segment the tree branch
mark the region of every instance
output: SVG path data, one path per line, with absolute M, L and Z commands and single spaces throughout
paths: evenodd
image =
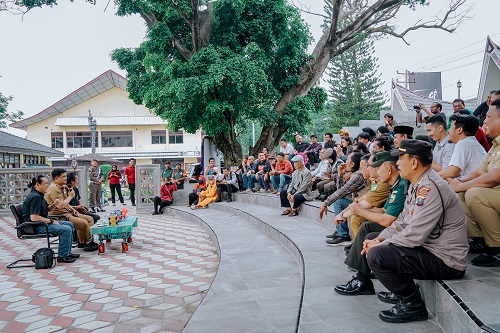
M 310 11 L 310 7 L 305 6 L 300 0 L 289 0 L 288 2 L 289 4 L 297 9 L 302 12 L 305 13 L 317 16 L 322 17 L 326 19 L 331 19 L 328 16 Z M 294 2 L 297 2 L 301 5 L 298 5 Z M 306 9 L 303 8 L 308 8 Z
M 177 50 L 186 61 L 189 61 L 193 53 L 193 52 L 188 49 L 174 37 L 172 37 L 171 40 L 171 46 Z
M 153 12 L 148 12 L 146 13 L 140 13 L 141 16 L 145 21 L 148 26 L 149 28 L 158 22 L 156 17 Z
M 172 6 L 181 17 L 186 21 L 188 25 L 191 25 L 191 20 L 184 11 L 181 10 L 177 5 L 175 1 L 176 0 L 172 0 Z

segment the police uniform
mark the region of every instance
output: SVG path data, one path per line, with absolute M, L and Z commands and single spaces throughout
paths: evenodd
M 371 249 L 367 255 L 368 264 L 381 283 L 393 293 L 401 297 L 408 297 L 416 292 L 413 279 L 454 279 L 462 277 L 466 269 L 468 248 L 466 226 L 464 212 L 456 194 L 438 174 L 430 167 L 410 188 L 406 197 L 404 209 L 393 224 L 378 234 L 371 234 L 366 237 L 372 239 L 376 237 L 383 240 L 380 245 Z M 430 156 L 430 144 L 416 140 L 403 140 L 400 149 L 391 153 L 397 155 L 406 153 L 414 155 Z M 428 148 L 428 154 L 424 151 Z
M 477 187 L 471 188 L 466 192 L 459 195 L 463 205 L 467 219 L 467 228 L 469 237 L 484 237 L 485 242 L 488 247 L 500 247 L 500 185 L 492 188 L 481 188 Z M 493 141 L 493 146 L 485 157 L 479 169 L 485 172 L 489 172 L 496 168 L 500 168 L 500 136 Z
M 100 208 L 101 204 L 102 188 L 102 183 L 98 182 L 103 180 L 103 173 L 99 167 L 91 167 L 89 168 L 90 190 L 90 205 L 89 205 L 91 209 L 96 209 Z

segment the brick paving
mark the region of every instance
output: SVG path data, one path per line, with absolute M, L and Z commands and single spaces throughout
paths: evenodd
M 106 245 L 106 255 L 99 255 L 74 248 L 72 252 L 81 254 L 80 258 L 73 264 L 58 264 L 54 269 L 38 270 L 28 268 L 6 269 L 7 264 L 19 258 L 28 258 L 38 248 L 46 246 L 43 240 L 25 241 L 18 240 L 14 229 L 15 223 L 13 217 L 6 215 L 0 217 L 0 240 L 1 244 L 0 263 L 0 332 L 97 332 L 180 332 L 184 327 L 208 290 L 215 276 L 219 260 L 215 245 L 204 230 L 195 224 L 164 215 L 154 216 L 144 213 L 136 213 L 134 207 L 128 206 L 131 215 L 139 215 L 139 226 L 129 247 L 129 253 L 121 253 L 121 241 L 116 239 Z

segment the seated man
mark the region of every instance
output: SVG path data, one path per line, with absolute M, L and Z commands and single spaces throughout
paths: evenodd
M 471 115 L 453 114 L 450 118 L 449 141 L 455 145 L 448 167 L 440 171 L 439 174 L 443 179 L 454 178 L 461 176 L 465 176 L 478 168 L 486 155 L 486 152 L 482 145 L 476 139 L 475 134 L 479 126 L 479 122 L 477 118 Z
M 342 159 L 338 158 L 337 153 L 335 149 L 333 149 L 332 154 L 328 157 L 324 157 L 328 162 L 327 170 L 323 174 L 320 179 L 316 182 L 316 187 L 319 193 L 319 194 L 315 199 L 323 201 L 337 189 L 337 185 L 336 181 L 338 174 L 339 167 L 344 163 Z
M 280 141 L 280 151 L 278 152 L 282 152 L 285 156 L 285 159 L 290 160 L 293 158 L 294 154 L 294 150 L 293 146 L 289 143 L 288 143 L 286 139 L 282 138 Z
M 467 230 L 468 236 L 474 238 L 470 245 L 470 252 L 484 253 L 472 259 L 472 265 L 485 267 L 500 266 L 500 261 L 498 254 L 500 254 L 500 185 L 500 141 L 500 98 L 492 102 L 484 122 L 488 136 L 494 139 L 493 146 L 488 153 L 479 167 L 464 177 L 460 181 L 456 179 L 449 179 L 448 181 L 453 190 L 458 193 L 466 214 L 467 222 Z
M 101 218 L 98 214 L 88 211 L 86 207 L 82 204 L 80 202 L 81 197 L 79 191 L 78 186 L 77 188 L 79 178 L 76 173 L 69 173 L 67 177 L 67 185 L 69 191 L 74 191 L 75 196 L 71 200 L 68 204 L 80 213 L 92 217 L 95 223 Z
M 67 174 L 65 169 L 55 168 L 52 172 L 52 176 L 53 180 L 44 196 L 49 205 L 59 199 L 61 203 L 53 209 L 52 213 L 55 215 L 63 215 L 72 223 L 77 231 L 78 241 L 78 248 L 84 248 L 84 251 L 90 252 L 98 249 L 97 244 L 92 241 L 92 237 L 90 232 L 90 228 L 94 223 L 94 219 L 90 216 L 78 213 L 78 211 L 69 205 L 70 201 L 74 198 L 75 194 L 74 191 L 69 191 L 67 185 Z
M 399 125 L 394 127 L 394 146 L 399 149 L 400 142 L 403 140 L 408 139 L 412 139 L 413 131 L 414 131 L 413 127 L 403 125 Z
M 310 166 L 313 166 L 315 164 L 320 162 L 319 157 L 319 152 L 320 152 L 322 148 L 322 144 L 317 142 L 317 136 L 313 134 L 314 135 L 310 135 L 311 143 L 306 149 L 304 152 L 306 155 Z
M 253 156 L 249 156 L 248 163 L 254 162 L 252 165 L 247 167 L 247 173 L 243 176 L 243 180 L 247 189 L 246 192 L 255 192 L 255 183 L 258 179 L 259 175 L 265 173 L 266 169 L 270 169 L 270 163 L 265 157 L 264 153 L 259 153 L 257 161 L 253 162 Z
M 321 179 L 324 175 L 325 171 L 326 173 L 328 169 L 329 162 L 324 156 L 325 152 L 327 152 L 328 157 L 330 157 L 332 152 L 335 150 L 331 149 L 322 149 L 319 153 L 319 159 L 320 161 L 316 169 L 315 169 L 311 172 L 312 180 L 312 191 L 315 191 L 317 188 L 317 183 L 321 181 Z
M 378 279 L 396 298 L 390 297 L 385 293 L 379 295 L 380 300 L 390 303 L 398 302 L 393 308 L 379 313 L 379 318 L 385 322 L 400 323 L 427 319 L 428 315 L 425 304 L 413 279 L 433 280 L 462 278 L 466 268 L 468 246 L 464 213 L 457 196 L 453 192 L 432 168 L 432 144 L 416 140 L 403 140 L 398 150 L 391 153 L 400 156 L 397 163 L 402 178 L 410 181 L 411 185 L 404 204 L 404 210 L 392 224 L 381 232 L 370 233 L 366 236 L 361 254 L 366 255 L 360 260 L 366 260 L 370 269 Z M 366 293 L 374 293 L 371 281 L 365 281 L 363 285 L 358 286 L 351 282 L 351 289 L 364 289 Z M 336 287 L 337 292 L 346 289 L 348 285 Z
M 249 155 L 247 161 L 246 172 L 242 174 L 242 178 L 244 186 L 246 188 L 245 193 L 255 192 L 254 186 L 254 182 L 256 181 L 255 175 L 257 166 L 254 156 Z
M 48 218 L 48 213 L 62 203 L 58 198 L 49 206 L 44 198 L 44 196 L 49 185 L 48 179 L 42 175 L 38 175 L 32 179 L 28 186 L 31 190 L 23 203 L 22 216 L 24 222 L 42 222 L 47 224 L 49 233 L 53 235 L 59 236 L 59 241 L 57 263 L 70 263 L 75 261 L 80 255 L 71 253 L 72 240 L 73 234 L 73 224 L 70 222 L 57 220 Z M 38 233 L 45 233 L 46 229 L 44 225 L 39 225 L 34 232 Z
M 177 164 L 176 162 L 176 167 L 172 174 L 172 178 L 175 183 L 177 187 L 177 189 L 184 189 L 184 183 L 187 177 L 187 175 L 185 171 L 181 168 L 181 164 L 179 161 Z
M 279 152 L 276 156 L 277 161 L 276 163 L 275 170 L 270 173 L 271 177 L 271 181 L 275 190 L 273 193 L 276 194 L 280 193 L 284 188 L 285 186 L 289 184 L 292 178 L 293 166 L 292 168 L 291 162 L 285 159 L 285 153 Z
M 237 178 L 235 173 L 231 171 L 228 167 L 222 167 L 222 174 L 219 175 L 217 183 L 217 191 L 218 197 L 216 202 L 222 202 L 222 192 L 227 192 L 227 202 L 232 202 L 232 193 L 238 191 L 238 183 Z
M 300 205 L 304 202 L 314 200 L 311 191 L 311 173 L 305 166 L 303 157 L 299 155 L 295 155 L 292 160 L 295 170 L 292 174 L 292 179 L 290 185 L 287 190 L 283 189 L 280 193 L 281 207 L 286 207 L 286 210 L 280 215 L 287 215 L 290 217 L 297 216 L 299 211 Z M 290 202 L 294 204 L 291 208 Z
M 335 215 L 339 214 L 354 201 L 352 200 L 359 196 L 359 191 L 361 191 L 367 187 L 367 183 L 360 170 L 360 164 L 362 155 L 358 152 L 355 152 L 348 155 L 346 163 L 341 165 L 339 169 L 337 184 L 337 190 L 324 201 L 319 213 L 320 219 L 327 214 L 328 206 L 333 204 Z M 336 230 L 337 236 L 326 240 L 327 244 L 336 246 L 343 245 L 347 245 L 351 240 L 349 233 L 348 225 L 344 223 L 337 225 Z M 350 178 L 346 181 L 347 176 Z
M 433 150 L 433 158 L 432 167 L 435 171 L 439 172 L 442 170 L 447 168 L 450 160 L 453 153 L 454 145 L 453 143 L 449 142 L 449 137 L 446 128 L 447 128 L 445 119 L 440 116 L 432 116 L 426 120 L 426 128 L 430 139 L 431 139 L 437 142 Z
M 155 196 L 153 201 L 154 205 L 154 211 L 151 215 L 156 215 L 163 214 L 164 208 L 172 204 L 173 202 L 173 192 L 177 190 L 177 186 L 176 182 L 172 180 L 164 179 L 161 184 L 160 191 L 160 196 Z
M 361 168 L 364 178 L 370 180 L 370 189 L 364 196 L 356 200 L 365 210 L 372 210 L 374 208 L 382 208 L 387 201 L 390 193 L 391 184 L 381 181 L 377 171 L 379 168 L 370 166 L 375 162 L 375 155 L 372 153 L 366 161 L 366 155 L 362 157 Z M 352 239 L 354 242 L 361 226 L 366 219 L 362 216 L 353 214 L 352 210 L 350 209 L 351 205 L 340 214 L 335 217 L 334 221 L 337 223 L 337 221 L 342 222 L 348 221 Z M 329 238 L 334 238 L 334 235 L 328 235 Z M 366 174 L 368 171 L 368 177 Z
M 269 155 L 266 159 L 268 163 L 265 164 L 262 168 L 262 169 L 257 172 L 257 178 L 260 188 L 260 192 L 272 192 L 270 183 L 271 185 L 270 173 L 275 171 L 276 161 L 276 156 L 274 155 Z M 266 156 L 265 152 L 263 154 Z

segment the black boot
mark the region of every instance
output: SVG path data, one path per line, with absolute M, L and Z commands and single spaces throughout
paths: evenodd
M 232 202 L 232 190 L 233 192 L 232 186 L 234 185 L 228 184 L 227 187 L 227 200 L 225 201 L 230 202 Z
M 217 203 L 222 201 L 222 190 L 220 185 L 218 185 L 217 188 L 217 199 L 214 201 Z
M 399 297 L 399 301 L 392 309 L 379 312 L 379 318 L 385 322 L 396 323 L 404 323 L 414 321 L 420 321 L 427 320 L 428 314 L 424 301 L 422 299 L 418 288 L 416 286 L 415 291 L 412 295 L 403 298 Z

